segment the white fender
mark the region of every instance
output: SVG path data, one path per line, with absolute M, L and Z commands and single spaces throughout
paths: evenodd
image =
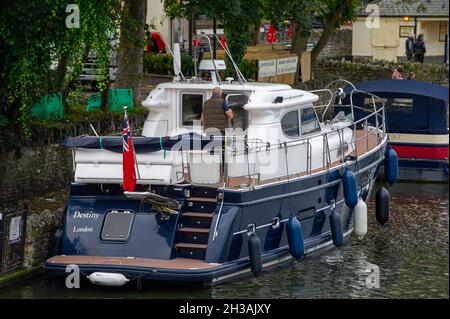
M 95 272 L 88 276 L 87 277 L 92 283 L 96 285 L 107 286 L 121 286 L 130 281 L 123 274 L 115 273 Z
M 360 198 L 357 204 L 354 209 L 354 232 L 358 239 L 362 239 L 367 233 L 367 206 L 365 202 Z

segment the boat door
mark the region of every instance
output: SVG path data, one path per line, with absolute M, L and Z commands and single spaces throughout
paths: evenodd
M 245 111 L 244 106 L 247 102 L 247 96 L 244 94 L 239 93 L 239 94 L 234 93 L 226 94 L 225 100 L 229 108 L 233 113 L 232 128 L 235 129 L 241 128 L 244 132 L 248 125 L 248 113 Z
M 203 108 L 203 105 L 207 98 L 205 92 L 200 90 L 196 91 L 181 91 L 179 98 L 179 105 L 178 112 L 179 110 L 178 123 L 177 127 L 181 128 L 201 134 L 201 125 L 200 120 Z

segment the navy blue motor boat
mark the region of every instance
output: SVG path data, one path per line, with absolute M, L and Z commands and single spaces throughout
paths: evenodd
M 411 80 L 404 81 L 387 79 L 362 82 L 354 85 L 360 90 L 375 94 L 384 102 L 387 121 L 387 129 L 390 144 L 397 154 L 399 163 L 399 180 L 434 182 L 448 182 L 449 130 L 448 122 L 449 114 L 449 89 L 436 84 Z M 371 99 L 362 94 L 355 94 L 353 103 L 360 105 L 366 105 L 370 110 Z M 355 115 L 356 119 L 366 117 L 369 113 L 363 110 L 356 110 Z M 351 85 L 345 89 L 349 93 L 354 89 Z M 350 104 L 349 95 L 343 100 Z M 338 107 L 335 112 L 344 111 Z
M 133 280 L 211 285 L 263 272 L 295 261 L 334 245 L 340 248 L 353 230 L 359 238 L 367 232 L 367 208 L 365 204 L 380 167 L 384 164 L 387 142 L 383 106 L 375 103 L 369 115 L 355 122 L 351 116 L 340 114 L 332 119 L 326 119 L 327 110 L 337 95 L 330 90 L 307 92 L 278 84 L 248 83 L 240 76 L 237 81 L 220 82 L 218 71 L 224 67 L 223 60 L 202 63 L 199 68 L 212 73 L 210 82 L 197 79 L 184 80 L 180 79 L 158 85 L 142 104 L 151 111 L 140 136 L 134 136 L 136 186 L 133 191 L 123 191 L 122 137 L 78 137 L 66 139 L 65 143 L 74 153 L 74 177 L 61 229 L 55 239 L 55 255 L 46 261 L 45 268 L 49 275 L 66 275 L 66 267 L 74 263 L 91 282 L 102 285 L 122 285 Z M 235 117 L 223 141 L 221 137 L 212 150 L 210 146 L 217 135 L 207 136 L 199 123 L 203 104 L 216 86 L 221 88 Z M 317 105 L 321 93 L 330 94 L 328 103 Z M 324 114 L 321 121 L 316 114 L 319 109 Z M 351 113 L 359 106 L 347 105 Z M 376 125 L 364 125 L 373 118 Z

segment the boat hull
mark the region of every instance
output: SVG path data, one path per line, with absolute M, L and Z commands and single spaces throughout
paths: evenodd
M 392 147 L 396 152 L 399 158 L 398 160 L 399 180 L 406 181 L 435 182 L 447 182 L 449 177 L 448 164 L 448 143 L 441 144 L 428 144 L 406 143 L 396 143 L 391 142 Z M 443 140 L 440 135 L 422 135 L 429 139 L 437 138 Z M 448 135 L 446 137 L 448 142 Z
M 448 162 L 442 160 L 410 159 L 399 159 L 399 165 L 398 169 L 399 173 L 399 180 L 403 181 L 426 182 L 434 182 L 441 183 L 448 182 L 449 178 L 448 167 Z
M 387 141 L 385 139 L 379 146 L 356 160 L 350 160 L 329 170 L 313 174 L 245 189 L 223 191 L 224 201 L 222 208 L 216 203 L 210 203 L 214 209 L 205 253 L 201 258 L 203 263 L 215 266 L 202 269 L 188 267 L 184 269 L 154 266 L 148 267 L 129 265 L 125 262 L 105 263 L 85 263 L 81 257 L 77 263 L 83 276 L 87 276 L 94 272 L 110 272 L 124 274 L 129 280 L 140 279 L 147 281 L 168 283 L 212 285 L 253 275 L 250 270 L 247 229 L 254 223 L 255 232 L 261 243 L 263 271 L 294 262 L 289 250 L 285 224 L 290 216 L 297 216 L 302 226 L 306 257 L 333 247 L 329 216 L 332 210 L 339 214 L 344 206 L 344 197 L 341 176 L 346 167 L 355 173 L 359 196 L 365 201 L 369 199 L 370 192 L 383 161 Z M 184 184 L 158 188 L 164 195 L 177 199 L 186 204 L 177 215 L 171 215 L 163 220 L 158 212 L 150 205 L 126 198 L 118 191 L 116 195 L 113 190 L 105 193 L 98 185 L 72 184 L 71 193 L 65 214 L 60 248 L 57 256 L 46 261 L 44 267 L 49 275 L 67 276 L 66 266 L 72 264 L 75 256 L 102 256 L 106 258 L 143 258 L 169 261 L 180 257 L 174 249 L 177 242 L 177 232 L 182 222 L 183 213 L 196 206 L 188 205 L 191 199 L 185 195 L 193 190 L 191 184 Z M 134 218 L 126 239 L 122 241 L 112 241 L 104 239 L 105 215 L 112 210 L 125 210 L 133 212 Z M 345 220 L 341 219 L 345 239 L 351 234 L 353 222 L 352 213 Z M 280 220 L 280 227 L 276 228 L 272 227 L 274 219 Z
M 104 272 L 119 273 L 124 275 L 132 281 L 139 279 L 149 283 L 163 283 L 181 285 L 193 285 L 212 286 L 226 282 L 246 278 L 253 277 L 248 258 L 238 260 L 226 263 L 211 269 L 203 270 L 177 270 L 155 267 L 151 268 L 137 267 L 113 264 L 85 264 L 81 263 L 77 264 L 82 275 L 86 277 L 95 272 Z M 268 272 L 276 268 L 289 265 L 297 261 L 290 254 L 288 245 L 267 253 L 262 256 L 263 268 L 263 273 Z M 305 256 L 307 258 L 316 255 L 334 247 L 330 234 L 324 234 L 306 243 Z M 66 262 L 56 262 L 50 259 L 45 264 L 45 268 L 48 275 L 56 277 L 67 276 L 66 267 L 70 264 Z M 353 230 L 351 227 L 343 236 L 346 240 Z

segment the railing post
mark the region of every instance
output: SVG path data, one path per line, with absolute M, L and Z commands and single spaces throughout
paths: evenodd
M 366 137 L 366 151 L 370 150 L 369 149 L 369 142 L 368 135 L 369 131 L 368 126 L 368 120 L 366 117 L 365 121 L 365 125 Z

